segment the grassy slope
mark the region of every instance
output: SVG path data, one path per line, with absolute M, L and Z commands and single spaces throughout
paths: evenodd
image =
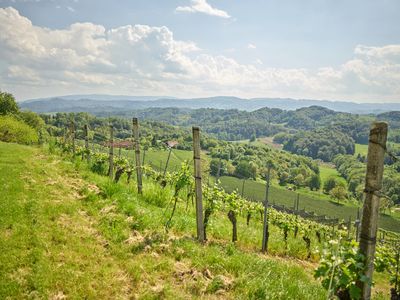
M 33 148 L 1 143 L 0 148 L 0 184 L 2 188 L 0 208 L 0 299 L 8 297 L 17 299 L 42 297 L 62 299 L 63 295 L 74 297 L 85 295 L 90 298 L 110 298 L 123 296 L 129 287 L 129 281 L 126 272 L 114 258 L 108 254 L 104 246 L 106 242 L 93 224 L 97 221 L 87 214 L 79 200 L 78 188 L 84 183 L 70 167 L 56 160 L 50 160 L 37 149 Z
M 145 181 L 144 197 L 138 197 L 133 186 L 110 183 L 107 178 L 91 174 L 79 160 L 74 164 L 44 154 L 38 149 L 9 144 L 0 143 L 0 183 L 4 192 L 0 204 L 0 298 L 77 298 L 127 298 L 136 297 L 145 299 L 164 298 L 183 299 L 200 297 L 205 298 L 325 299 L 325 292 L 311 276 L 313 263 L 290 259 L 282 259 L 277 256 L 262 256 L 256 253 L 261 235 L 261 225 L 255 222 L 248 227 L 239 219 L 239 242 L 236 246 L 227 242 L 230 232 L 227 218 L 213 218 L 209 230 L 210 240 L 206 246 L 199 245 L 192 237 L 195 226 L 195 220 L 192 210 L 185 212 L 185 203 L 180 203 L 173 221 L 173 227 L 167 236 L 163 230 L 163 225 L 170 210 L 169 199 L 171 191 L 161 189 Z M 271 254 L 283 255 L 281 233 L 272 226 L 271 231 Z M 305 256 L 305 247 L 289 237 L 288 255 Z M 106 196 L 98 195 L 98 185 Z
M 338 180 L 345 181 L 345 179 L 341 177 L 337 170 L 336 171 L 335 167 L 325 163 L 320 163 L 322 164 L 319 164 L 320 173 L 321 183 L 321 187 L 323 186 L 324 182 L 326 182 L 328 178 L 332 177 Z
M 146 151 L 145 158 L 145 163 L 150 165 L 156 169 L 160 169 L 160 165 L 162 170 L 164 169 L 167 161 L 168 155 L 169 150 L 155 150 L 149 149 L 151 150 Z M 180 168 L 182 162 L 186 160 L 187 161 L 191 161 L 193 157 L 192 151 L 188 151 L 173 149 L 170 158 L 168 168 L 170 170 L 175 170 Z
M 368 150 L 368 145 L 360 144 L 355 144 L 355 151 L 354 155 L 357 156 L 359 154 L 363 156 L 367 156 Z

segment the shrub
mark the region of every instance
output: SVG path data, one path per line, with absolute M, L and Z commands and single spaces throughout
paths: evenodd
M 338 184 L 337 180 L 333 177 L 329 177 L 325 182 L 323 187 L 323 191 L 328 194 L 331 190 L 337 186 Z
M 99 153 L 98 153 L 94 155 L 93 156 L 91 160 L 92 163 L 90 168 L 92 172 L 102 175 L 106 175 L 107 174 L 108 166 L 107 164 L 108 158 L 107 154 Z
M 33 112 L 29 111 L 20 111 L 18 115 L 19 119 L 23 120 L 29 126 L 38 130 L 44 127 L 46 125 L 45 124 L 42 118 L 37 114 Z
M 38 135 L 34 129 L 23 122 L 18 120 L 12 116 L 0 116 L 0 140 L 6 142 L 11 142 L 23 144 L 30 144 L 38 142 Z

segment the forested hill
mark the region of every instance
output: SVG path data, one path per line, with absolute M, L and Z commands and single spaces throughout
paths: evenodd
M 195 124 L 201 125 L 203 129 L 209 133 L 214 134 L 220 139 L 229 140 L 235 140 L 250 139 L 255 137 L 268 136 L 272 136 L 278 133 L 295 133 L 299 131 L 310 131 L 323 128 L 344 133 L 353 139 L 357 143 L 365 144 L 368 140 L 368 131 L 371 123 L 376 120 L 381 120 L 389 122 L 391 127 L 391 136 L 399 135 L 396 130 L 400 128 L 400 112 L 391 112 L 374 115 L 362 115 L 338 112 L 323 107 L 315 106 L 305 108 L 301 108 L 293 111 L 274 108 L 263 108 L 250 112 L 233 109 L 222 110 L 220 109 L 209 109 L 205 108 L 196 110 L 175 108 L 153 108 L 115 113 L 121 116 L 130 117 L 134 115 L 142 119 L 161 121 L 175 125 L 184 126 L 189 126 Z M 106 112 L 96 114 L 105 117 L 109 116 L 110 112 Z
M 200 108 L 235 109 L 253 111 L 265 107 L 293 110 L 305 107 L 314 106 L 320 106 L 337 111 L 363 114 L 388 112 L 394 110 L 400 110 L 400 103 L 358 103 L 339 101 L 313 100 L 303 99 L 302 100 L 275 98 L 261 98 L 245 99 L 234 97 L 224 96 L 201 98 L 178 99 L 171 97 L 143 96 L 122 96 L 100 95 L 72 95 L 49 98 L 28 100 L 20 103 L 21 108 L 41 113 L 48 112 L 88 112 L 93 114 L 106 111 L 111 112 L 150 108 L 155 107 L 173 107 L 197 109 Z
M 274 142 L 284 145 L 282 149 L 295 153 L 330 162 L 338 154 L 355 154 L 355 144 L 368 144 L 368 134 L 371 123 L 377 119 L 386 121 L 390 124 L 389 141 L 397 143 L 400 141 L 400 112 L 391 112 L 375 115 L 360 115 L 337 112 L 321 107 L 313 106 L 293 111 L 289 111 L 273 108 L 264 108 L 251 112 L 242 111 L 234 109 L 227 110 L 213 109 L 204 109 L 154 108 L 116 113 L 108 112 L 97 114 L 107 118 L 118 115 L 127 119 L 135 116 L 142 120 L 161 122 L 187 129 L 193 125 L 200 125 L 202 130 L 219 139 L 228 141 L 243 140 L 254 140 L 261 137 L 273 137 Z

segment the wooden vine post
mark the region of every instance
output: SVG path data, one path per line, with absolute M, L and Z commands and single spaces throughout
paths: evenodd
M 142 165 L 144 166 L 145 165 L 145 161 L 146 151 L 147 150 L 146 147 L 144 147 L 143 152 Z
M 72 149 L 73 156 L 75 156 L 75 149 L 76 151 L 75 146 L 75 125 L 74 120 L 71 120 L 70 131 L 71 131 L 71 135 Z
M 242 184 L 241 196 L 243 199 L 244 195 L 244 192 L 246 179 L 244 177 Z
M 351 228 L 352 222 L 351 217 L 350 215 L 348 220 L 347 227 L 347 239 L 350 239 L 351 237 Z
M 270 176 L 270 171 L 271 167 L 269 165 L 268 168 L 266 179 L 266 188 L 265 199 L 263 204 L 264 206 L 263 225 L 263 231 L 262 248 L 262 252 L 265 253 L 268 251 L 269 228 L 268 223 L 268 204 L 269 196 Z
M 85 142 L 85 146 L 87 162 L 89 163 L 90 159 L 89 141 L 88 131 L 89 132 L 88 128 L 88 124 L 85 124 L 84 127 Z
M 142 194 L 142 171 L 140 157 L 140 150 L 139 129 L 139 125 L 137 117 L 132 119 L 133 131 L 134 142 L 135 152 L 136 174 L 137 174 L 137 184 L 138 194 Z
M 163 177 L 165 177 L 167 170 L 171 154 L 172 150 L 172 147 L 169 147 L 169 151 L 167 159 L 164 170 L 163 175 Z
M 197 234 L 197 238 L 199 242 L 205 242 L 204 231 L 203 214 L 202 191 L 202 182 L 200 152 L 200 131 L 199 127 L 192 127 L 193 137 L 194 166 L 195 187 L 196 203 L 196 214 Z
M 217 183 L 220 177 L 221 167 L 221 151 L 219 151 L 219 157 L 218 166 L 216 178 L 216 181 Z
M 360 221 L 360 211 L 358 207 L 357 212 L 357 217 L 355 221 L 355 225 L 354 225 L 356 229 L 356 240 L 357 242 L 359 241 L 359 237 Z
M 375 255 L 377 229 L 378 227 L 379 205 L 379 192 L 382 187 L 382 181 L 384 166 L 384 157 L 386 149 L 388 126 L 386 122 L 374 122 L 370 131 L 369 140 L 367 160 L 367 167 L 364 193 L 365 195 L 362 217 L 361 221 L 359 251 L 366 257 L 366 266 L 364 274 L 372 282 L 374 257 Z M 365 300 L 369 300 L 371 296 L 371 282 L 359 281 L 356 283 L 361 289 L 361 298 Z
M 113 159 L 114 153 L 114 144 L 113 137 L 114 133 L 113 131 L 113 127 L 114 126 L 110 125 L 110 133 L 109 150 L 109 176 L 111 180 L 113 179 L 113 175 L 114 163 Z

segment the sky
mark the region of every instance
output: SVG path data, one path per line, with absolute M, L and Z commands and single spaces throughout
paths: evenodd
M 0 89 L 14 94 L 18 100 L 72 94 L 100 94 L 170 96 L 189 98 L 221 95 L 248 98 L 258 97 L 339 100 L 358 102 L 400 102 L 400 1 L 396 0 L 245 0 L 121 0 L 115 1 L 91 0 L 0 0 Z

